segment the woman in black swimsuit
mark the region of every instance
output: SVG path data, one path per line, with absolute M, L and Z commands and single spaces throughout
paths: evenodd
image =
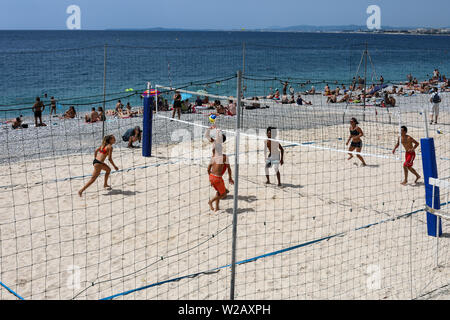
M 173 113 L 172 118 L 176 117 L 175 116 L 176 111 L 178 115 L 178 119 L 180 119 L 181 115 L 181 111 L 182 105 L 181 101 L 182 99 L 181 94 L 178 92 L 176 92 L 174 98 L 173 109 Z
M 358 121 L 354 118 L 353 117 L 350 121 L 350 135 L 347 141 L 346 145 L 347 145 L 351 142 L 350 146 L 348 151 L 352 152 L 356 149 L 356 152 L 360 153 L 362 149 L 362 142 L 361 137 L 364 135 L 362 130 L 361 129 L 358 125 Z M 362 166 L 366 166 L 366 164 L 362 156 L 358 154 L 357 157 L 361 160 L 362 164 Z M 349 154 L 349 156 L 348 160 L 352 159 L 353 158 L 353 154 Z
M 107 183 L 107 181 L 111 171 L 110 167 L 104 163 L 107 157 L 109 161 L 117 171 L 119 169 L 114 163 L 112 157 L 112 153 L 113 149 L 112 146 L 116 141 L 114 135 L 108 135 L 103 138 L 102 144 L 99 148 L 95 150 L 93 165 L 94 167 L 94 171 L 91 178 L 87 184 L 78 192 L 79 196 L 81 197 L 83 192 L 92 184 L 96 181 L 102 170 L 106 171 L 104 183 L 104 189 L 112 189 Z

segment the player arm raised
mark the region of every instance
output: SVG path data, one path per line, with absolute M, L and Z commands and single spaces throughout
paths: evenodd
M 214 127 L 210 127 L 212 128 L 209 128 L 206 130 L 205 137 L 209 142 L 213 143 L 214 141 L 213 137 L 212 139 L 210 135 L 211 129 L 215 128 Z

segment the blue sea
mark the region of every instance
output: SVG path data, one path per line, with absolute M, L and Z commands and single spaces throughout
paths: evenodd
M 38 95 L 46 102 L 53 96 L 59 101 L 61 113 L 71 104 L 81 111 L 102 105 L 104 86 L 106 91 L 107 108 L 113 107 L 118 99 L 136 105 L 141 105 L 140 95 L 133 92 L 145 90 L 147 82 L 160 85 L 183 87 L 189 90 L 205 90 L 211 93 L 235 95 L 236 81 L 233 77 L 238 70 L 243 70 L 246 78 L 244 82 L 248 95 L 267 94 L 271 88 L 281 87 L 280 80 L 287 80 L 301 90 L 309 89 L 312 84 L 320 89 L 328 83 L 332 86 L 351 83 L 353 77 L 366 75 L 369 85 L 382 75 L 387 83 L 397 83 L 405 81 L 408 73 L 420 80 L 429 79 L 434 69 L 438 68 L 442 74 L 450 74 L 450 37 L 444 36 L 330 33 L 240 32 L 200 32 L 176 31 L 172 32 L 140 31 L 0 31 L 0 58 L 1 74 L 0 119 L 30 114 L 30 108 Z M 362 56 L 367 45 L 368 50 L 367 61 Z

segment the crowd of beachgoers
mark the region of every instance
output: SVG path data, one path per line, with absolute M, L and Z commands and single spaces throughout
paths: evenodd
M 407 75 L 407 81 L 403 83 L 391 85 L 387 85 L 382 75 L 376 80 L 376 83 L 372 83 L 370 86 L 366 85 L 365 80 L 359 76 L 352 79 L 352 84 L 347 88 L 345 84 L 337 85 L 335 89 L 331 89 L 330 85 L 327 83 L 324 88 L 323 92 L 320 92 L 313 86 L 307 91 L 295 94 L 294 90 L 290 85 L 288 93 L 287 90 L 290 83 L 281 81 L 283 87 L 281 95 L 277 87 L 274 93 L 271 88 L 268 96 L 261 98 L 272 99 L 284 104 L 311 105 L 314 103 L 301 96 L 314 95 L 323 95 L 326 99 L 326 104 L 343 103 L 350 103 L 361 104 L 364 100 L 367 102 L 374 102 L 374 106 L 387 107 L 396 107 L 396 101 L 395 96 L 412 96 L 416 94 L 432 94 L 435 92 L 446 92 L 450 91 L 450 79 L 447 79 L 445 75 L 441 75 L 438 69 L 435 69 L 431 79 L 420 82 L 410 74 Z M 254 97 L 253 100 L 258 100 L 262 97 Z
M 352 104 L 365 104 L 381 107 L 395 107 L 397 103 L 395 96 L 409 97 L 418 94 L 433 94 L 437 92 L 450 92 L 450 80 L 440 73 L 436 68 L 431 79 L 420 82 L 410 74 L 407 75 L 407 82 L 391 85 L 386 84 L 382 75 L 369 86 L 365 84 L 365 80 L 359 76 L 353 78 L 352 82 L 347 88 L 345 84 L 337 85 L 333 90 L 329 84 L 325 85 L 323 91 L 318 91 L 313 85 L 308 91 L 296 92 L 288 81 L 280 81 L 282 88 L 282 93 L 278 88 L 270 89 L 267 95 L 261 96 L 244 97 L 244 108 L 249 109 L 267 108 L 267 102 L 303 106 L 314 105 L 314 99 L 308 99 L 308 96 L 321 96 L 325 98 L 324 104 L 337 104 L 341 103 Z M 197 95 L 196 100 L 192 102 L 188 99 L 183 99 L 183 95 L 176 90 L 171 98 L 168 94 L 159 94 L 153 106 L 154 110 L 163 111 L 171 111 L 173 119 L 177 114 L 179 119 L 182 113 L 206 113 L 210 114 L 232 116 L 236 115 L 236 101 L 231 97 L 224 103 L 220 100 L 210 101 L 207 95 Z M 51 97 L 49 107 L 50 111 L 49 116 L 61 119 L 70 119 L 81 118 L 87 123 L 93 123 L 105 120 L 109 117 L 121 119 L 136 117 L 143 115 L 143 107 L 132 107 L 128 101 L 125 107 L 121 100 L 118 100 L 114 109 L 104 110 L 103 106 L 93 107 L 89 113 L 78 114 L 74 106 L 70 106 L 63 114 L 57 115 L 57 99 Z M 46 107 L 39 96 L 31 109 L 34 115 L 34 125 L 38 127 L 47 125 L 42 119 Z M 25 123 L 21 116 L 6 122 L 14 129 L 27 128 L 31 124 Z M 174 101 L 170 104 L 169 99 Z

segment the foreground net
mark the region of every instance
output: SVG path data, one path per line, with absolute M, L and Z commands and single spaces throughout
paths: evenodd
M 307 96 L 312 105 L 284 104 L 268 98 L 265 88 L 247 79 L 240 119 L 235 114 L 237 100 L 236 77 L 229 77 L 203 84 L 188 84 L 175 89 L 168 85 L 155 86 L 152 158 L 141 157 L 141 150 L 129 149 L 121 137 L 129 129 L 142 124 L 141 112 L 135 117 L 123 119 L 110 117 L 104 122 L 86 124 L 83 119 L 62 120 L 51 126 L 18 130 L 7 128 L 1 133 L 6 142 L 2 153 L 0 197 L 4 206 L 0 209 L 1 269 L 1 299 L 52 299 L 225 299 L 229 298 L 231 275 L 233 214 L 237 212 L 236 264 L 235 298 L 240 299 L 407 299 L 424 298 L 429 293 L 448 284 L 448 242 L 445 236 L 437 240 L 427 235 L 424 188 L 410 173 L 407 187 L 399 184 L 403 179 L 404 148 L 392 153 L 402 126 L 408 126 L 408 133 L 418 141 L 427 135 L 420 101 L 413 109 L 414 100 L 400 100 L 408 109 L 328 103 L 322 95 Z M 233 178 L 238 184 L 238 207 L 234 206 L 234 187 L 225 173 L 225 186 L 230 192 L 220 203 L 220 210 L 214 213 L 207 202 L 217 194 L 207 177 L 214 144 L 204 136 L 216 114 L 215 124 L 227 138 L 222 150 L 228 156 Z M 111 174 L 112 191 L 102 189 L 103 175 L 79 198 L 77 192 L 92 175 L 92 151 L 99 146 L 103 132 L 117 136 L 113 157 L 119 169 Z M 438 167 L 444 176 L 449 170 L 447 131 L 428 130 L 435 139 Z M 350 121 L 354 117 L 364 134 L 361 153 L 355 150 L 349 153 Z M 283 164 L 274 159 L 268 167 L 267 141 L 283 148 Z M 183 101 L 180 116 L 172 111 L 175 92 L 180 92 Z M 418 147 L 414 167 L 421 174 L 421 155 Z M 440 116 L 444 124 L 449 122 L 449 113 L 444 108 Z M 279 169 L 281 187 L 277 186 L 275 167 Z M 234 177 L 236 156 L 239 164 L 239 176 Z M 217 141 L 216 131 L 211 129 L 211 137 Z M 437 248 L 439 253 L 439 266 L 435 265 Z M 239 154 L 235 152 L 239 132 Z M 269 126 L 273 137 L 266 137 Z M 443 230 L 449 221 L 443 220 Z

